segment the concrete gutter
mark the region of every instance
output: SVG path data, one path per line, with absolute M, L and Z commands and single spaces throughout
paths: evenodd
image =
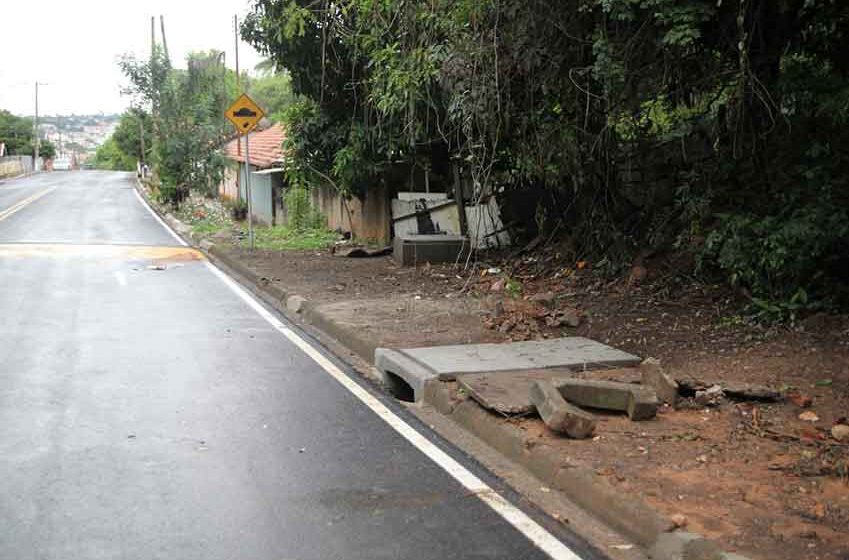
M 589 513 L 641 547 L 653 560 L 748 560 L 743 556 L 723 552 L 717 544 L 697 534 L 675 530 L 675 525 L 635 495 L 624 494 L 590 469 L 573 465 L 561 464 L 543 450 L 527 446 L 523 431 L 481 407 L 475 402 L 458 393 L 456 383 L 431 380 L 425 384 L 423 401 L 515 463 L 524 467 L 545 485 L 558 490 Z M 225 251 L 209 241 L 199 241 L 190 228 L 168 213 L 162 213 L 152 202 L 150 207 L 191 245 L 201 251 L 214 263 L 233 271 L 247 289 L 292 321 L 306 323 L 332 338 L 368 364 L 373 365 L 379 342 L 363 336 L 359 331 L 340 324 L 306 299 L 269 283 Z M 144 189 L 138 188 L 141 195 L 151 203 Z M 416 414 L 416 405 L 409 408 Z

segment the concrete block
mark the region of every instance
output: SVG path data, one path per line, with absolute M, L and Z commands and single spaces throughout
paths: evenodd
M 537 381 L 530 387 L 530 397 L 539 414 L 547 426 L 553 430 L 567 435 L 576 439 L 583 439 L 590 436 L 595 429 L 596 421 L 594 416 L 568 403 L 553 384 L 549 381 Z
M 429 262 L 433 263 L 454 262 L 467 256 L 471 245 L 467 237 L 456 235 L 421 235 L 403 234 L 395 237 L 393 244 L 393 258 L 402 266 L 412 266 Z
M 288 311 L 292 313 L 298 314 L 302 312 L 307 304 L 308 300 L 302 296 L 296 295 L 290 295 L 286 300 L 286 306 Z
M 658 403 L 657 397 L 653 390 L 637 385 L 605 381 L 572 379 L 558 381 L 557 388 L 566 400 L 576 405 L 584 407 L 623 412 L 627 413 L 632 420 L 645 420 L 655 416 Z
M 426 383 L 437 381 L 437 375 L 433 370 L 400 352 L 385 348 L 377 348 L 374 353 L 374 365 L 380 371 L 383 383 L 396 397 L 404 398 L 408 390 L 412 392 L 412 398 L 404 399 L 419 402 L 424 398 Z
M 650 358 L 645 360 L 641 363 L 639 368 L 641 375 L 641 383 L 652 388 L 655 392 L 659 400 L 665 402 L 674 407 L 677 402 L 679 388 L 678 384 L 670 375 L 666 373 L 658 360 Z

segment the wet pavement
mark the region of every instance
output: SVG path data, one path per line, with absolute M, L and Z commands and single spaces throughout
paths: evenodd
M 548 558 L 523 533 L 421 452 L 221 281 L 200 253 L 180 245 L 141 204 L 129 173 L 93 172 L 53 172 L 0 184 L 0 558 L 19 560 L 120 559 L 226 560 Z M 471 471 L 502 491 L 500 484 L 444 443 L 426 435 Z M 569 534 L 521 506 L 556 538 L 573 541 Z M 569 544 L 578 558 L 595 558 L 579 544 Z M 380 397 L 398 416 L 413 423 L 400 407 Z

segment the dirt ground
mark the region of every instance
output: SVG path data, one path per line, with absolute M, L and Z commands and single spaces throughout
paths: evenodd
M 700 380 L 706 383 L 737 381 L 762 384 L 796 397 L 775 403 L 725 401 L 706 408 L 686 399 L 678 410 L 664 408 L 655 420 L 635 424 L 619 416 L 602 416 L 594 440 L 569 441 L 547 430 L 538 418 L 508 418 L 527 432 L 532 445 L 546 446 L 568 463 L 590 466 L 624 492 L 634 492 L 690 529 L 716 539 L 727 548 L 757 559 L 798 558 L 849 560 L 849 441 L 838 442 L 830 435 L 831 426 L 849 415 L 849 317 L 816 315 L 791 326 L 766 328 L 744 318 L 740 299 L 723 287 L 704 285 L 664 270 L 632 270 L 630 275 L 613 281 L 598 279 L 583 262 L 564 265 L 550 253 L 477 265 L 470 273 L 446 264 L 401 269 L 388 257 L 354 259 L 335 256 L 326 251 L 249 254 L 233 247 L 232 251 L 267 279 L 318 303 L 358 302 L 355 313 L 364 326 L 376 325 L 375 336 L 391 339 L 387 345 L 403 346 L 524 339 L 573 335 L 587 336 L 644 357 L 656 357 L 675 378 Z M 801 413 L 814 413 L 810 420 L 799 419 Z

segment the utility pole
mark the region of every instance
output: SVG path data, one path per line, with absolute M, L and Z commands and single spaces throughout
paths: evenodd
M 234 27 L 235 49 L 235 66 L 236 74 L 237 88 L 241 89 L 240 83 L 239 60 L 239 45 L 238 22 L 238 16 L 234 14 Z
M 145 141 L 144 136 L 143 115 L 143 111 L 139 108 L 136 113 L 137 115 L 139 126 L 140 153 L 140 160 L 143 167 L 145 163 Z
M 253 230 L 252 201 L 250 179 L 250 165 L 249 142 L 250 131 L 245 136 L 245 188 L 248 210 L 248 223 L 249 247 L 253 252 L 255 244 Z M 235 60 L 237 87 L 241 92 L 241 84 L 239 68 L 239 44 L 238 21 L 238 16 L 234 14 L 234 30 Z M 237 139 L 237 154 L 240 155 L 241 147 L 241 138 Z M 237 174 L 237 190 L 239 187 L 239 174 Z
M 164 15 L 160 15 L 161 32 L 162 38 L 163 49 L 166 60 L 170 63 L 170 59 L 167 45 L 167 41 L 165 32 Z
M 34 146 L 33 171 L 38 171 L 38 166 L 40 143 L 40 137 L 38 127 L 38 123 L 39 109 L 38 105 L 39 93 L 39 85 L 48 85 L 37 81 L 35 83 L 35 105 L 34 128 L 34 138 L 33 142 Z

